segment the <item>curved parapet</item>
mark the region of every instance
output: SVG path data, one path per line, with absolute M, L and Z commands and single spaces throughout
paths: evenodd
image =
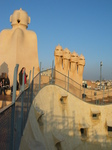
M 30 30 L 27 30 L 28 25 L 30 22 L 30 18 L 27 13 L 23 10 L 21 9 L 19 10 L 15 10 L 13 14 L 10 16 L 10 20 L 12 27 L 12 29 L 8 29 L 2 30 L 2 32 L 0 34 L 0 54 L 1 58 L 0 61 L 0 65 L 1 65 L 5 62 L 8 66 L 8 74 L 11 84 L 13 83 L 13 76 L 14 68 L 16 64 L 20 64 L 19 65 L 18 73 L 20 71 L 23 66 L 24 68 L 25 66 L 27 75 L 31 69 L 32 70 L 34 66 L 35 70 L 34 75 L 36 75 L 39 71 L 39 65 L 38 54 L 37 41 L 37 37 L 36 33 Z M 1 75 L 3 73 L 1 72 L 0 72 Z
M 97 105 L 91 104 L 81 100 L 77 97 L 61 88 L 58 86 L 52 85 L 48 85 L 41 89 L 35 97 L 28 116 L 27 123 L 24 130 L 24 133 L 21 140 L 20 146 L 20 150 L 28 149 L 32 149 L 34 150 L 39 149 L 43 149 L 41 148 L 48 150 L 50 149 L 55 150 L 56 148 L 62 150 L 97 150 L 101 149 L 102 150 L 111 150 L 112 148 L 112 130 L 111 132 L 112 126 L 112 104 L 106 105 Z M 42 117 L 42 122 L 40 125 L 38 122 L 35 112 L 37 106 L 45 113 Z M 67 94 L 67 103 L 62 102 L 62 95 L 66 96 Z

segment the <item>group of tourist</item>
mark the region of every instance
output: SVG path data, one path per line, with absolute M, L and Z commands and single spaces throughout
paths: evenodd
M 7 78 L 0 78 L 0 95 L 1 95 L 3 91 L 5 96 L 6 94 L 6 90 L 9 89 L 10 89 L 10 81 L 7 75 Z M 24 74 L 24 84 L 28 83 L 27 82 L 27 75 L 25 69 L 26 71 L 25 67 L 23 67 L 20 72 L 19 75 L 19 84 L 17 80 L 17 89 L 15 90 L 19 90 L 19 87 L 21 91 L 22 86 L 23 72 Z M 13 85 L 11 88 L 11 95 L 13 91 Z

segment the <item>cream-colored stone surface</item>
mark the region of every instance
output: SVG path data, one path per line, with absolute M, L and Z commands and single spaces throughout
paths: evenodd
M 11 101 L 6 101 L 0 100 L 0 109 L 12 103 Z
M 16 64 L 19 64 L 19 68 L 18 72 L 20 71 L 22 67 L 26 67 L 26 73 L 29 74 L 29 71 L 33 69 L 33 67 L 35 67 L 35 71 L 34 74 L 36 75 L 39 71 L 39 67 L 37 43 L 37 37 L 36 33 L 30 30 L 27 30 L 28 25 L 30 22 L 30 18 L 27 13 L 21 9 L 19 10 L 15 10 L 13 14 L 10 16 L 10 20 L 12 27 L 12 29 L 5 29 L 0 32 L 0 74 L 4 72 L 6 72 L 8 75 L 12 85 L 13 81 L 13 78 L 14 68 Z
M 111 150 L 112 148 L 112 138 L 108 136 L 107 125 L 107 119 L 111 121 L 112 119 L 112 105 L 95 105 L 87 103 L 75 97 L 69 93 L 55 85 L 50 85 L 45 87 L 40 91 L 39 92 L 35 98 L 31 107 L 27 123 L 24 132 L 23 136 L 21 141 L 20 150 L 29 149 L 33 149 L 34 150 L 39 149 L 38 141 L 42 146 L 43 144 L 44 148 L 44 149 L 51 150 L 56 150 L 59 145 L 60 150 L 100 150 L 98 149 L 107 150 Z M 86 129 L 87 133 L 87 137 L 83 138 L 81 135 L 80 128 L 83 128 L 82 127 Z M 63 102 L 59 99 L 63 96 L 61 95 L 66 95 L 66 103 L 61 103 Z M 95 112 L 97 113 L 95 114 L 99 114 L 98 119 L 94 119 L 91 114 Z M 39 121 L 38 118 L 38 110 L 41 110 L 43 113 Z M 37 144 L 34 142 L 37 141 Z M 36 118 L 36 114 L 37 112 L 37 116 Z M 57 142 L 58 144 L 55 143 Z
M 45 83 L 49 83 L 49 78 L 51 77 L 42 75 L 41 78 L 41 84 Z
M 65 48 L 63 51 L 63 48 L 59 45 L 57 46 L 56 47 L 54 52 L 55 60 L 55 69 L 61 73 L 67 76 L 68 76 L 68 70 L 69 72 L 69 77 L 75 81 L 74 83 L 74 85 L 76 81 L 77 83 L 82 85 L 83 75 L 84 68 L 85 64 L 85 59 L 83 55 L 81 54 L 80 56 L 74 51 L 72 54 L 68 48 Z M 60 79 L 63 80 L 64 80 L 64 76 L 62 79 L 62 76 L 58 73 L 56 71 L 55 76 L 55 77 Z
M 11 95 L 11 90 L 6 90 L 6 95 Z M 16 96 L 18 96 L 20 92 L 18 91 L 16 91 Z

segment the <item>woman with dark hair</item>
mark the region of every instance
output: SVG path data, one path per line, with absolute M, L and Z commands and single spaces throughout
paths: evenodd
M 24 80 L 24 84 L 28 83 L 27 82 L 27 76 L 25 67 L 23 67 L 20 72 L 19 74 L 19 78 L 20 88 L 21 89 L 22 84 L 23 74 L 25 71 Z

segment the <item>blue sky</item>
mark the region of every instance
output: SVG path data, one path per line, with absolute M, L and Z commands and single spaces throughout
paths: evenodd
M 10 16 L 14 11 L 21 8 L 26 11 L 31 18 L 31 22 L 28 27 L 28 30 L 33 30 L 37 34 L 38 44 L 38 50 L 39 62 L 42 62 L 42 68 L 48 68 L 52 65 L 52 60 L 54 60 L 54 52 L 55 48 L 59 43 L 65 50 L 66 46 L 71 52 L 76 51 L 80 56 L 81 52 L 84 55 L 86 63 L 84 70 L 84 74 L 83 78 L 88 79 L 95 80 L 100 79 L 100 61 L 104 62 L 103 63 L 102 70 L 102 75 L 103 79 L 112 79 L 112 0 L 31 0 L 5 0 L 0 2 L 0 33 L 4 29 L 11 29 Z

